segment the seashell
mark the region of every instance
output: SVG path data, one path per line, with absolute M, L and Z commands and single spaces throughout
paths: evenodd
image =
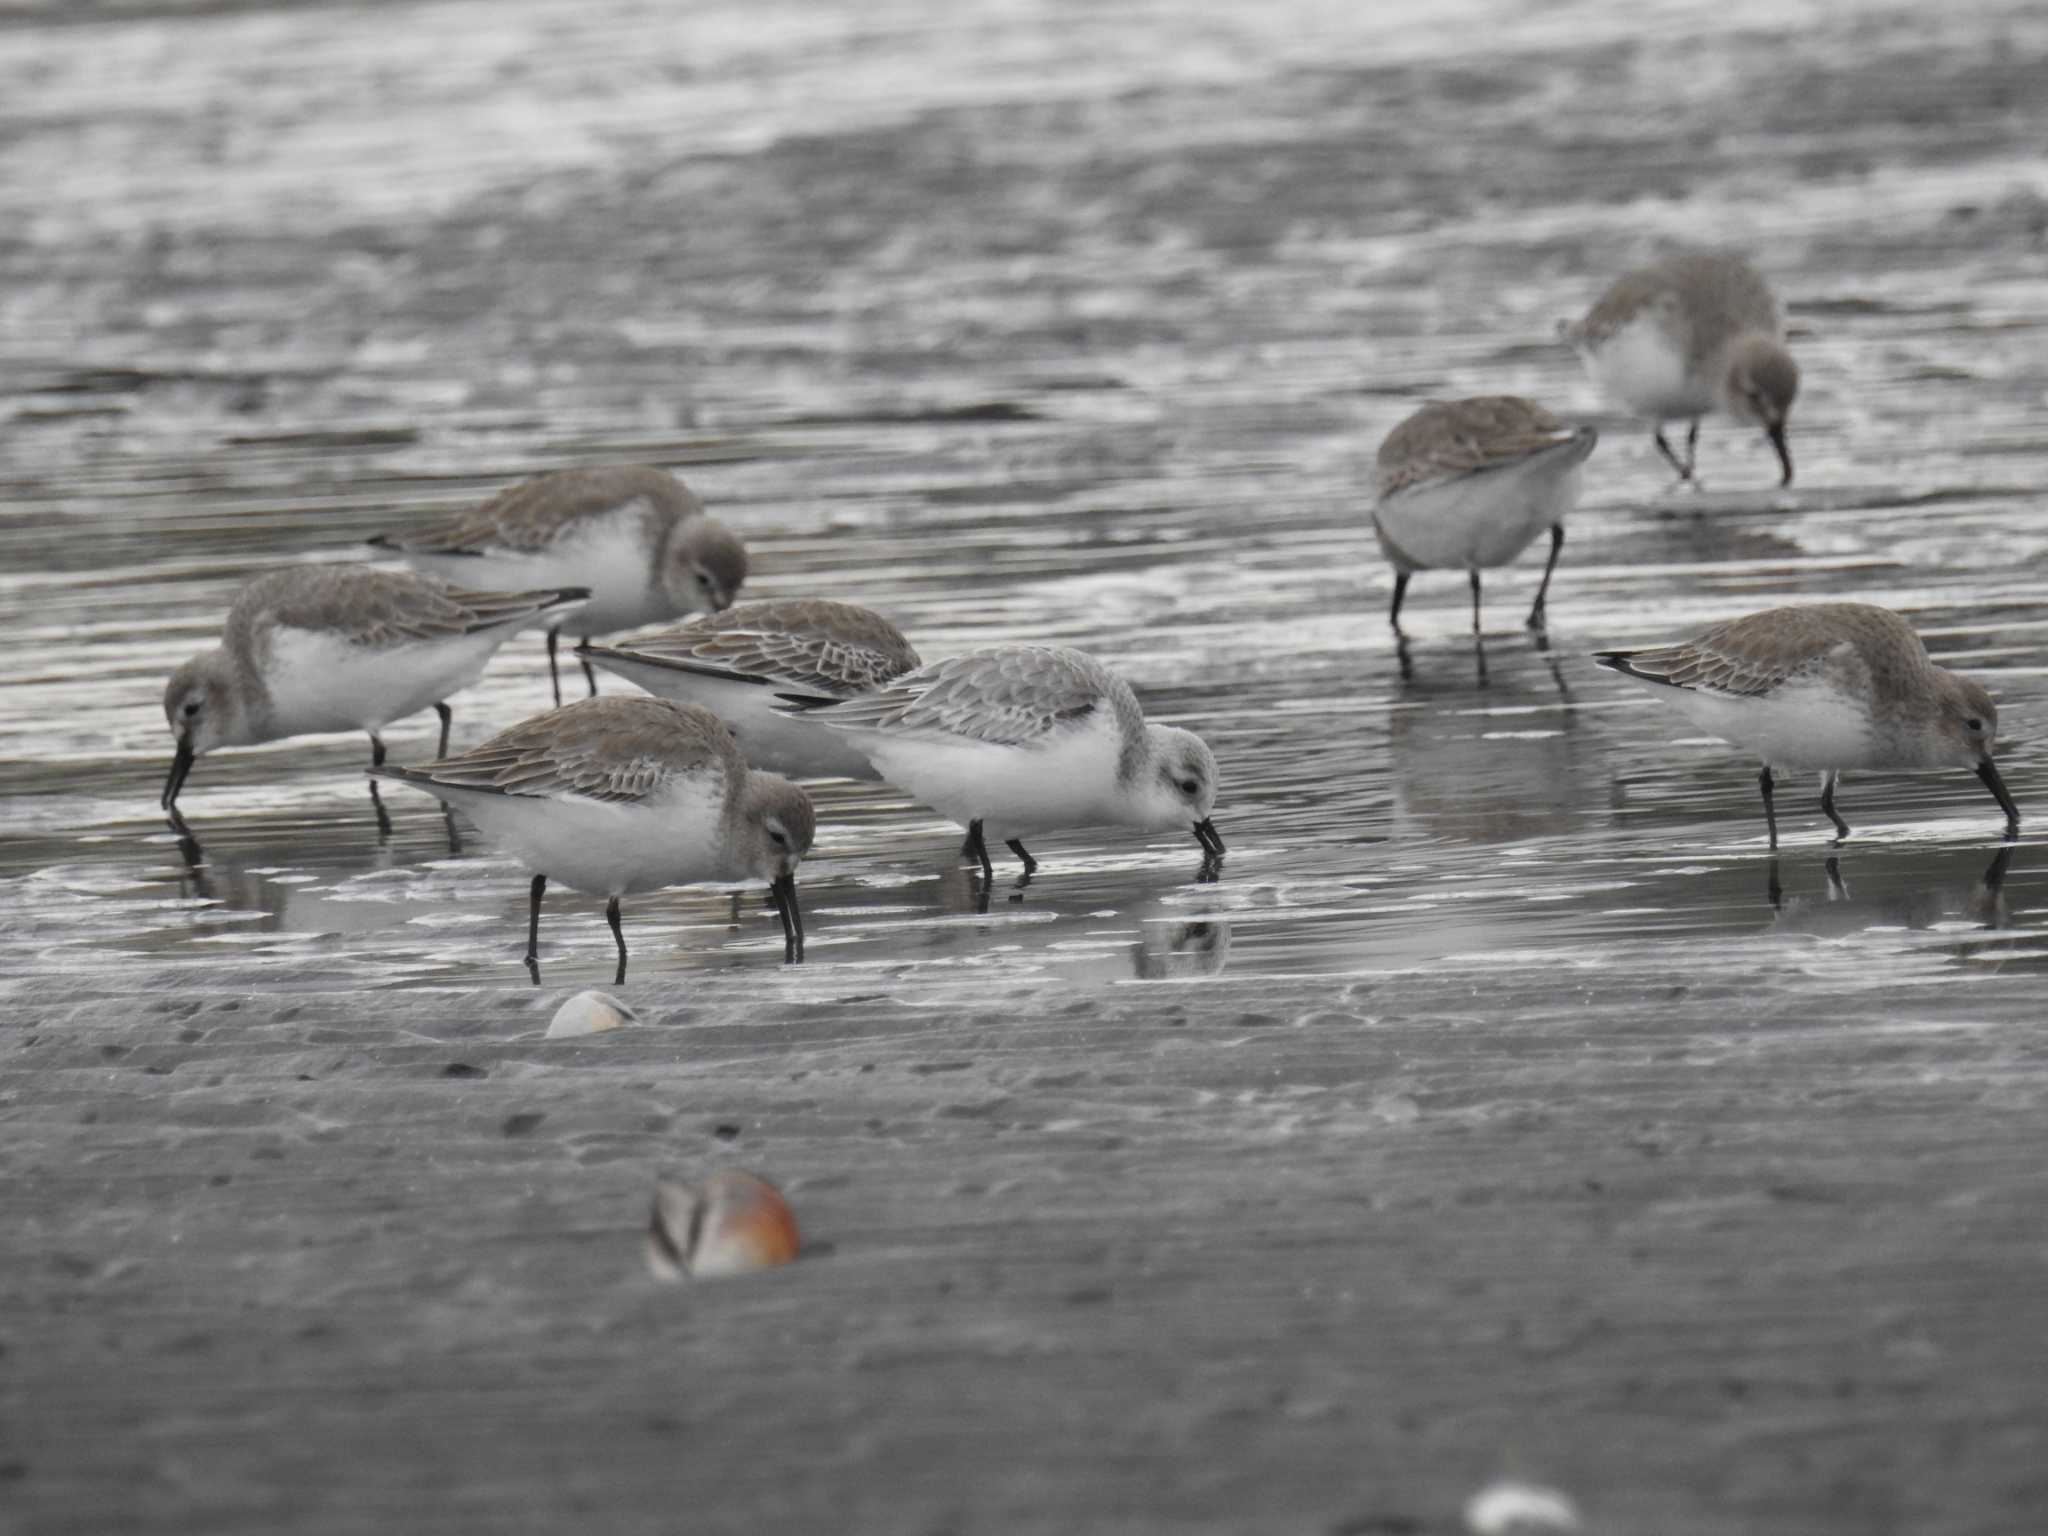
M 1561 1492 L 1535 1485 L 1502 1480 L 1482 1490 L 1467 1503 L 1464 1513 L 1466 1523 L 1473 1536 L 1551 1536 L 1578 1531 L 1581 1519 L 1572 1500 Z
M 798 1255 L 800 1240 L 794 1216 L 777 1187 L 760 1177 L 734 1168 L 714 1173 L 696 1187 L 665 1181 L 657 1186 L 647 1240 L 649 1266 L 658 1278 L 671 1281 L 741 1274 L 790 1262 Z
M 555 1012 L 546 1031 L 546 1038 L 569 1038 L 617 1029 L 640 1022 L 637 1014 L 629 1005 L 601 991 L 585 990 L 567 999 Z

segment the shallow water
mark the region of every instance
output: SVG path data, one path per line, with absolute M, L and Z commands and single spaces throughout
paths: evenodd
M 1700 21 L 1680 5 L 1645 32 L 1580 6 L 1568 33 L 1500 4 L 1498 43 L 1475 62 L 1438 29 L 1304 4 L 1287 27 L 1219 8 L 1155 51 L 1156 18 L 880 11 L 751 31 L 720 9 L 616 63 L 639 7 L 526 6 L 486 38 L 464 6 L 426 5 L 385 34 L 343 8 L 0 32 L 0 270 L 13 285 L 0 336 L 18 365 L 1 386 L 0 631 L 19 673 L 0 700 L 1 968 L 15 978 L 91 970 L 123 991 L 170 972 L 258 986 L 520 984 L 521 874 L 423 799 L 392 791 L 393 836 L 375 835 L 356 740 L 298 741 L 204 759 L 181 802 L 205 849 L 189 868 L 153 807 L 169 748 L 157 701 L 170 666 L 208 641 L 236 584 L 274 562 L 359 555 L 361 538 L 558 464 L 646 459 L 677 466 L 755 551 L 748 596 L 827 592 L 889 612 L 929 656 L 1013 638 L 1083 645 L 1125 672 L 1155 715 L 1204 732 L 1223 766 L 1224 879 L 1201 886 L 1192 842 L 1078 834 L 1045 841 L 1039 878 L 977 912 L 952 829 L 881 790 L 822 786 L 820 846 L 803 871 L 811 970 L 905 978 L 927 968 L 1182 980 L 1595 957 L 1617 943 L 1839 950 L 1873 983 L 1940 965 L 2037 965 L 2045 952 L 2034 843 L 2010 860 L 1992 932 L 1972 895 L 1996 844 L 1997 811 L 1967 775 L 1851 779 L 1844 901 L 1825 902 L 1821 823 L 1795 781 L 1775 907 L 1751 767 L 1584 658 L 1783 599 L 1855 596 L 1909 613 L 1935 651 L 1999 693 L 2012 792 L 2031 813 L 2048 790 L 2039 759 L 2048 336 L 2039 175 L 2009 131 L 2016 61 L 2048 31 L 2029 7 L 1983 8 L 1962 32 L 1882 6 L 1857 23 L 1868 90 L 1940 84 L 1941 153 L 1820 87 L 1845 23 L 1759 10 L 1687 90 L 1658 44 Z M 1798 485 L 1776 491 L 1766 444 L 1715 422 L 1701 444 L 1707 494 L 1672 493 L 1640 429 L 1603 413 L 1550 328 L 1659 237 L 1713 233 L 1751 247 L 1790 305 L 1807 382 L 1794 419 Z M 1373 447 L 1421 397 L 1504 388 L 1603 427 L 1553 593 L 1547 652 L 1520 631 L 1541 553 L 1489 578 L 1483 683 L 1456 575 L 1417 578 L 1406 676 L 1383 619 L 1390 585 L 1365 525 Z M 634 983 L 775 961 L 777 928 L 756 897 L 676 890 L 627 903 Z M 543 928 L 548 984 L 602 981 L 612 963 L 598 903 L 556 893 Z M 462 742 L 547 703 L 535 637 L 455 703 Z M 1772 182 L 1723 119 L 1728 73 L 1771 134 Z M 399 759 L 427 752 L 431 715 L 389 732 Z M 1652 101 L 1666 132 L 1635 139 L 1624 125 Z M 96 175 L 55 174 L 92 147 Z

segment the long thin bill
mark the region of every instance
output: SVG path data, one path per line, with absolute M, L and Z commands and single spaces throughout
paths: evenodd
M 782 874 L 771 883 L 777 902 L 785 937 L 785 964 L 801 963 L 804 957 L 804 934 L 795 881 L 793 874 Z
M 1194 834 L 1207 855 L 1213 858 L 1219 858 L 1225 853 L 1225 844 L 1211 819 L 1205 819 L 1193 825 Z
M 1767 435 L 1779 458 L 1783 473 L 1780 487 L 1791 485 L 1794 475 L 1794 467 L 1783 423 L 1767 428 Z
M 160 800 L 160 808 L 174 812 L 176 799 L 195 761 L 195 754 L 188 737 L 180 736 L 173 761 Z
M 1987 756 L 1980 761 L 1977 775 L 1994 796 L 2006 814 L 2009 830 L 2016 832 L 2020 824 L 2020 813 L 1992 759 Z

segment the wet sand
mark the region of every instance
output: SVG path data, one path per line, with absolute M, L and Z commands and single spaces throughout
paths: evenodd
M 2048 1285 L 2042 1284 L 2044 865 L 1966 775 L 1850 779 L 1852 838 L 1831 868 L 1807 781 L 1786 787 L 1781 858 L 1766 856 L 1752 770 L 1583 659 L 1781 599 L 1850 595 L 1896 607 L 2000 697 L 2008 783 L 2039 819 L 2048 309 L 2048 23 L 2031 7 L 1570 6 L 1096 8 L 561 4 L 15 7 L 0 27 L 0 631 L 17 666 L 0 718 L 0 1530 L 652 1530 L 1453 1532 L 1465 1497 L 1502 1474 L 1568 1489 L 1596 1532 L 2021 1533 L 2048 1503 Z M 628 903 L 637 1028 L 574 1042 L 541 1038 L 562 997 L 610 978 L 601 902 L 552 901 L 538 990 L 516 965 L 524 884 L 510 861 L 411 800 L 377 841 L 351 739 L 209 757 L 182 802 L 205 846 L 189 866 L 153 812 L 170 749 L 156 699 L 242 579 L 559 465 L 624 458 L 676 465 L 755 549 L 751 596 L 827 591 L 889 611 L 929 655 L 1020 637 L 1087 645 L 1219 751 L 1225 877 L 1199 885 L 1192 842 L 1051 839 L 1039 879 L 976 912 L 947 828 L 886 793 L 827 785 L 805 887 L 812 960 L 785 970 L 773 917 L 700 890 Z M 1475 674 L 1460 579 L 1416 579 L 1404 676 L 1364 515 L 1373 446 L 1420 399 L 1504 388 L 1603 429 L 1552 595 L 1548 652 L 1518 631 L 1541 559 L 1489 577 L 1486 685 Z M 1602 410 L 1551 333 L 1624 264 L 1679 236 L 1741 243 L 1779 283 L 1805 373 L 1787 493 L 1760 438 L 1708 425 L 1704 495 L 1672 494 L 1642 430 Z M 780 1181 L 806 1232 L 802 1262 L 746 1281 L 662 1287 L 639 1256 L 653 1181 L 730 1162 Z M 456 713 L 465 742 L 546 702 L 538 641 L 510 646 Z M 391 732 L 400 759 L 426 751 L 432 718 Z

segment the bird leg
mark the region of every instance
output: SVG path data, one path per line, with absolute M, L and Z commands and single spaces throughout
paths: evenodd
M 1528 616 L 1525 627 L 1540 634 L 1546 627 L 1546 608 L 1547 590 L 1564 543 L 1564 529 L 1560 522 L 1551 527 L 1551 549 L 1536 598 Z
M 586 651 L 589 644 L 589 636 L 584 636 L 579 651 L 578 658 L 587 681 L 589 696 L 595 698 L 598 694 L 598 687 L 594 670 L 586 654 L 580 654 Z
M 440 725 L 439 742 L 436 755 L 438 759 L 445 759 L 448 752 L 452 722 L 452 710 L 445 701 L 435 703 L 433 707 L 439 717 Z
M 1482 633 L 1480 616 L 1481 608 L 1481 577 L 1479 571 L 1476 567 L 1467 572 L 1471 591 L 1473 620 L 1472 631 L 1476 639 Z
M 374 778 L 369 781 L 370 795 L 375 812 L 381 838 L 390 838 L 393 829 L 391 821 L 382 802 L 377 782 Z M 386 745 L 374 731 L 369 733 L 372 746 L 372 768 L 383 766 L 386 756 Z
M 606 914 L 608 923 L 614 936 L 618 954 L 618 961 L 614 985 L 622 985 L 626 979 L 627 957 L 621 923 L 620 898 L 616 895 L 609 898 Z
M 1778 840 L 1773 799 L 1774 784 L 1771 767 L 1766 763 L 1760 771 L 1759 782 L 1765 810 L 1769 835 L 1769 846 L 1774 853 L 1778 846 Z
M 554 706 L 561 707 L 561 696 L 557 654 L 559 633 L 558 629 L 549 629 L 546 640 L 553 694 Z
M 1409 572 L 1397 572 L 1393 592 L 1389 616 L 1389 622 L 1398 637 L 1401 633 L 1399 622 L 1399 615 L 1411 576 Z
M 1775 909 L 1781 909 L 1783 892 L 1779 860 L 1774 853 L 1769 863 L 1767 882 L 1767 894 L 1770 905 Z
M 527 949 L 524 958 L 527 965 L 534 974 L 535 985 L 538 985 L 537 960 L 537 938 L 542 902 L 547 882 L 546 874 L 536 874 L 532 879 L 530 890 L 529 932 Z
M 1690 481 L 1693 474 L 1692 447 L 1697 435 L 1697 422 L 1695 422 L 1688 443 L 1688 457 L 1684 460 L 1680 459 L 1664 435 L 1661 424 L 1656 427 L 1653 433 L 1655 445 L 1676 472 L 1681 483 Z
M 993 872 L 992 863 L 984 841 L 982 819 L 975 819 L 970 822 L 966 842 L 963 848 L 963 855 L 978 860 L 985 881 L 992 881 Z
M 1825 815 L 1832 821 L 1837 831 L 1837 842 L 1851 835 L 1851 829 L 1836 811 L 1834 804 L 1834 794 L 1840 776 L 1838 771 L 1830 770 L 1824 773 L 1820 807 Z
M 1006 846 L 1020 860 L 1024 867 L 1024 875 L 1026 879 L 1035 874 L 1038 865 L 1036 860 L 1026 849 L 1019 838 L 1007 840 Z

